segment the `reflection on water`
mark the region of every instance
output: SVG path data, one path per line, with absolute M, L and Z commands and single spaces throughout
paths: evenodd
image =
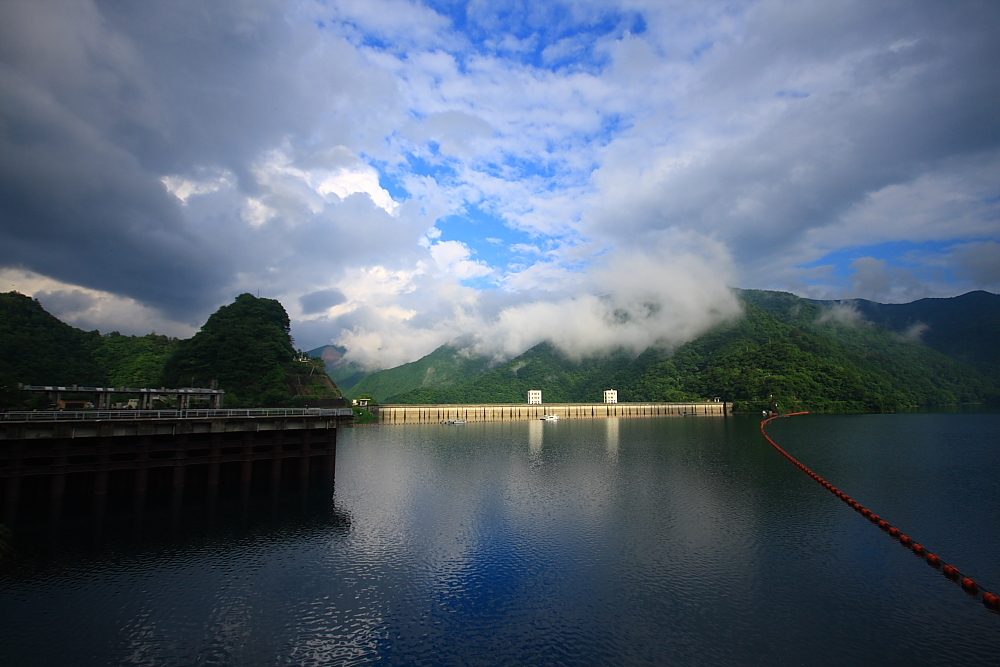
M 604 419 L 605 425 L 605 431 L 606 449 L 608 460 L 613 461 L 617 461 L 619 448 L 619 419 L 618 417 Z
M 536 458 L 541 454 L 543 446 L 544 430 L 547 423 L 540 420 L 533 420 L 528 422 L 528 436 L 529 450 L 532 456 Z
M 23 502 L 15 532 L 19 559 L 0 564 L 0 665 L 59 665 L 566 664 L 643 664 L 784 665 L 825 664 L 994 664 L 998 618 L 790 466 L 761 439 L 753 418 L 574 420 L 354 429 L 339 442 L 336 489 L 318 483 L 272 491 L 266 476 L 248 495 L 220 493 L 215 502 L 189 494 L 179 506 L 169 497 L 151 497 L 137 513 L 124 495 L 110 495 L 102 514 L 89 504 L 67 502 L 54 523 L 44 503 Z M 989 587 L 1000 568 L 991 529 L 1000 522 L 998 419 L 943 423 L 922 415 L 882 421 L 856 417 L 814 417 L 772 425 L 771 433 L 804 461 L 946 553 Z

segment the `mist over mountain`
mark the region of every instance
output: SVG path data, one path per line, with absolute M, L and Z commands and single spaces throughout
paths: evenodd
M 227 401 L 242 405 L 279 405 L 340 396 L 339 384 L 349 396 L 371 395 L 381 402 L 420 403 L 525 402 L 528 389 L 542 389 L 545 402 L 600 402 L 604 389 L 617 388 L 620 401 L 683 401 L 722 398 L 747 411 L 761 408 L 775 395 L 783 407 L 827 411 L 890 411 L 909 407 L 997 401 L 998 389 L 996 340 L 1000 337 L 1000 295 L 978 291 L 949 299 L 924 299 L 907 304 L 883 304 L 867 301 L 814 301 L 780 291 L 732 290 L 742 317 L 727 317 L 711 329 L 681 345 L 676 339 L 664 340 L 639 350 L 630 345 L 587 353 L 549 339 L 506 361 L 480 352 L 475 338 L 459 339 L 414 362 L 372 373 L 349 361 L 344 347 L 317 347 L 304 358 L 295 351 L 287 314 L 280 302 L 244 294 L 212 315 L 194 338 L 180 340 L 154 334 L 139 336 L 81 331 L 48 314 L 37 301 L 16 293 L 0 294 L 0 373 L 7 383 L 136 386 L 205 386 L 215 382 L 227 391 Z M 616 326 L 627 328 L 631 321 L 624 315 Z M 564 322 L 561 331 L 568 331 L 572 322 Z
M 624 347 L 611 352 L 583 357 L 568 355 L 552 342 L 543 342 L 507 362 L 490 368 L 485 357 L 478 357 L 480 376 L 464 382 L 435 381 L 444 348 L 412 364 L 374 373 L 353 388 L 356 396 L 362 386 L 379 401 L 415 404 L 430 403 L 525 402 L 527 389 L 542 389 L 545 402 L 578 402 L 601 401 L 604 389 L 618 389 L 620 401 L 687 401 L 718 397 L 736 403 L 738 409 L 753 410 L 767 405 L 769 396 L 776 396 L 784 407 L 830 411 L 888 411 L 917 406 L 931 406 L 996 400 L 997 380 L 987 375 L 992 357 L 976 358 L 968 351 L 989 346 L 1000 332 L 1000 322 L 994 313 L 999 296 L 982 292 L 951 299 L 923 300 L 897 308 L 867 302 L 868 313 L 885 313 L 877 307 L 888 308 L 894 320 L 871 321 L 854 303 L 811 301 L 785 292 L 734 290 L 745 308 L 745 317 L 723 324 L 681 346 L 652 345 L 639 354 Z M 917 315 L 925 342 L 914 334 Z M 421 385 L 411 388 L 419 375 Z
M 863 320 L 924 344 L 970 366 L 1000 383 L 1000 347 L 997 336 L 1000 331 L 1000 295 L 979 290 L 951 298 L 927 298 L 903 304 L 884 304 L 862 299 L 854 299 L 839 301 L 814 301 L 820 305 L 833 308 L 845 308 L 855 311 Z
M 342 347 L 333 345 L 324 345 L 308 351 L 307 355 L 311 358 L 320 358 L 324 363 L 325 369 L 330 378 L 341 390 L 346 392 L 371 373 L 372 371 L 366 370 L 356 362 L 347 361 L 344 357 L 346 349 Z

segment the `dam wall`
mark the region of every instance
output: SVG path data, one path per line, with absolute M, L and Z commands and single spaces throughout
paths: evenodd
M 417 424 L 438 423 L 449 420 L 462 419 L 471 422 L 506 421 L 522 421 L 540 419 L 546 415 L 556 415 L 561 419 L 587 419 L 617 417 L 692 416 L 725 416 L 731 412 L 732 404 L 723 402 L 695 402 L 689 403 L 545 404 L 540 405 L 518 404 L 423 405 L 392 405 L 372 406 L 380 424 Z

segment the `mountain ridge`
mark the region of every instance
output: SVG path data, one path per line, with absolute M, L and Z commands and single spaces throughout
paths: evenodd
M 885 328 L 866 320 L 851 303 L 814 301 L 781 291 L 736 290 L 747 310 L 744 318 L 717 328 L 675 350 L 653 347 L 636 356 L 620 350 L 579 362 L 570 361 L 545 342 L 465 383 L 446 387 L 427 386 L 394 394 L 373 395 L 382 402 L 429 403 L 524 402 L 527 389 L 541 389 L 548 402 L 600 401 L 606 388 L 617 388 L 620 400 L 702 400 L 719 396 L 748 411 L 766 407 L 772 394 L 791 407 L 824 411 L 890 411 L 915 406 L 990 401 L 997 397 L 997 382 L 989 376 L 927 344 L 915 342 L 905 331 Z M 1000 330 L 990 317 L 994 295 L 985 292 L 986 312 L 963 318 L 950 313 L 951 321 L 984 322 L 986 345 Z M 947 335 L 933 340 L 948 350 Z
M 78 330 L 46 312 L 36 300 L 13 292 L 0 295 L 0 383 L 9 389 L 19 381 L 29 384 L 74 383 L 83 385 L 144 386 L 219 382 L 235 401 L 252 405 L 340 395 L 334 377 L 344 377 L 349 397 L 369 393 L 379 400 L 407 403 L 524 402 L 527 389 L 542 389 L 547 402 L 600 401 L 606 388 L 617 388 L 621 400 L 702 400 L 718 396 L 749 410 L 764 405 L 773 394 L 787 406 L 830 411 L 887 411 L 914 406 L 997 400 L 1000 370 L 995 342 L 1000 336 L 1000 295 L 978 291 L 945 299 L 923 299 L 907 304 L 884 304 L 858 299 L 838 301 L 809 300 L 784 291 L 734 290 L 744 303 L 745 315 L 679 347 L 652 347 L 637 355 L 622 349 L 573 360 L 545 341 L 502 365 L 450 343 L 411 363 L 370 374 L 345 359 L 346 349 L 325 345 L 304 356 L 293 349 L 287 314 L 279 302 L 245 294 L 218 310 L 194 337 L 183 341 L 158 335 L 126 336 Z M 314 355 L 331 360 L 325 369 Z

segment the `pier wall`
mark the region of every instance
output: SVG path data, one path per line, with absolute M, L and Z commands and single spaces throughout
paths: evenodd
M 274 492 L 293 481 L 304 488 L 310 478 L 319 476 L 331 484 L 335 471 L 337 429 L 354 425 L 349 414 L 314 415 L 310 414 L 193 419 L 189 418 L 86 420 L 59 422 L 0 422 L 0 484 L 4 518 L 10 520 L 16 515 L 25 484 L 36 492 L 40 482 L 50 508 L 60 508 L 68 488 L 78 488 L 87 497 L 104 499 L 113 486 L 127 487 L 140 506 L 148 490 L 165 489 L 178 501 L 190 490 L 214 498 L 221 485 L 239 488 L 241 493 L 248 493 L 253 480 L 264 476 Z
M 471 422 L 506 421 L 521 421 L 539 419 L 546 415 L 556 414 L 560 419 L 585 419 L 619 417 L 684 416 L 725 416 L 731 412 L 732 403 L 716 402 L 692 403 L 544 404 L 540 405 L 514 404 L 434 405 L 382 405 L 375 409 L 380 424 L 405 424 L 438 423 L 448 420 L 461 419 Z

